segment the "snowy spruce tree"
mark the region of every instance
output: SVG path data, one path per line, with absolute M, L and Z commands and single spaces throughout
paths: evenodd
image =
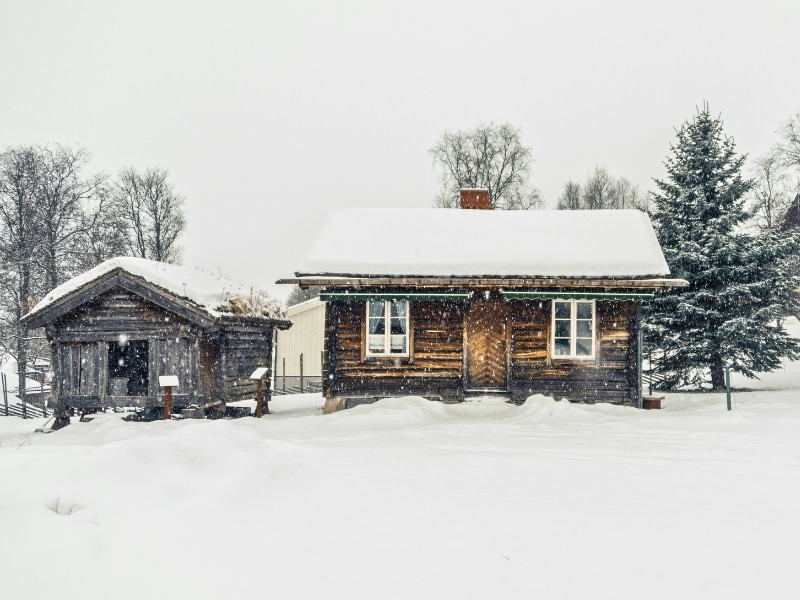
M 677 133 L 677 142 L 671 146 L 672 154 L 666 161 L 668 176 L 665 181 L 655 181 L 659 191 L 653 194 L 655 228 L 673 276 L 688 280 L 690 287 L 670 290 L 658 296 L 645 310 L 645 331 L 652 350 L 653 371 L 664 379 L 661 387 L 670 388 L 682 385 L 700 386 L 710 378 L 713 389 L 723 388 L 725 366 L 748 376 L 778 368 L 782 357 L 800 358 L 800 343 L 789 336 L 781 324 L 780 316 L 799 310 L 793 292 L 800 284 L 800 280 L 791 268 L 791 258 L 799 252 L 798 236 L 768 232 L 751 235 L 743 227 L 748 216 L 744 208 L 745 196 L 754 183 L 742 178 L 741 172 L 745 157 L 736 155 L 734 141 L 723 134 L 722 119 L 712 117 L 706 104 L 692 120 L 685 123 Z

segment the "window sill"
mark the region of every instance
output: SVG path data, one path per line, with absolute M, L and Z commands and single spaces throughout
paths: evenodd
M 413 363 L 413 358 L 408 355 L 384 355 L 380 356 L 372 355 L 367 355 L 364 359 L 364 363 L 388 364 L 392 365 L 397 364 L 409 364 Z

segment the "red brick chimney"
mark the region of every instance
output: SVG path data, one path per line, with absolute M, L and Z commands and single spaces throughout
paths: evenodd
M 479 209 L 486 210 L 490 209 L 490 199 L 488 189 L 484 188 L 460 188 L 460 209 Z

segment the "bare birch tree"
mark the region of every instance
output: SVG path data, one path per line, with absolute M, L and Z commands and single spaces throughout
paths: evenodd
M 564 190 L 558 200 L 557 208 L 564 210 L 576 210 L 582 208 L 582 189 L 580 184 L 570 179 L 564 186 Z
M 800 171 L 800 111 L 781 126 L 779 130 L 780 139 L 777 149 L 785 165 L 795 168 Z
M 19 320 L 35 304 L 38 292 L 35 275 L 35 256 L 39 238 L 34 222 L 35 191 L 38 185 L 39 157 L 34 147 L 18 147 L 8 149 L 0 155 L 0 263 L 2 270 L 0 277 L 0 318 L 2 322 L 2 339 L 7 351 L 16 357 L 19 381 L 24 382 L 27 371 L 28 355 L 27 329 Z M 25 403 L 25 386 L 20 384 L 19 397 Z
M 101 191 L 105 179 L 105 175 L 90 175 L 86 173 L 91 155 L 83 148 L 72 148 L 56 145 L 35 148 L 38 158 L 38 183 L 35 189 L 34 224 L 41 241 L 35 259 L 43 274 L 43 283 L 46 290 L 52 289 L 79 272 L 85 261 L 84 241 L 92 235 L 92 230 L 103 210 L 104 196 Z
M 168 180 L 168 171 L 160 168 L 147 168 L 142 174 L 131 167 L 121 170 L 114 185 L 113 196 L 113 209 L 117 222 L 125 232 L 125 245 L 127 254 L 163 262 L 181 262 L 181 249 L 177 242 L 181 234 L 185 231 L 187 223 L 183 210 L 184 199 L 174 191 L 172 184 Z
M 785 166 L 784 158 L 779 148 L 775 147 L 766 154 L 756 159 L 753 171 L 754 185 L 751 192 L 753 196 L 752 212 L 756 222 L 761 229 L 768 230 L 781 226 L 784 217 L 792 199 L 792 188 L 790 175 Z
M 571 210 L 582 209 L 594 210 L 601 209 L 633 209 L 646 210 L 648 205 L 647 198 L 640 193 L 638 186 L 623 177 L 613 178 L 604 167 L 597 166 L 592 174 L 587 179 L 583 186 L 571 180 L 566 183 L 557 204 L 558 209 L 567 209 Z
M 540 208 L 542 204 L 539 191 L 529 183 L 532 159 L 530 149 L 522 145 L 520 138 L 520 129 L 507 123 L 499 124 L 480 125 L 469 131 L 445 131 L 429 151 L 433 158 L 434 167 L 439 170 L 442 189 L 435 201 L 436 206 L 447 208 L 459 207 L 459 189 L 464 188 L 485 188 L 489 189 L 490 205 L 491 209 L 523 209 Z

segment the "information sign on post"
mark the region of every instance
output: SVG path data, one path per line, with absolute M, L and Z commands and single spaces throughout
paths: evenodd
M 264 400 L 263 385 L 264 377 L 268 371 L 268 367 L 259 367 L 251 374 L 250 379 L 253 380 L 257 380 L 257 393 L 256 418 L 261 418 L 264 412 L 269 415 L 268 399 L 266 404 Z
M 159 376 L 159 383 L 160 387 L 164 388 L 164 412 L 163 419 L 171 419 L 172 391 L 173 387 L 177 387 L 179 383 L 177 376 Z

